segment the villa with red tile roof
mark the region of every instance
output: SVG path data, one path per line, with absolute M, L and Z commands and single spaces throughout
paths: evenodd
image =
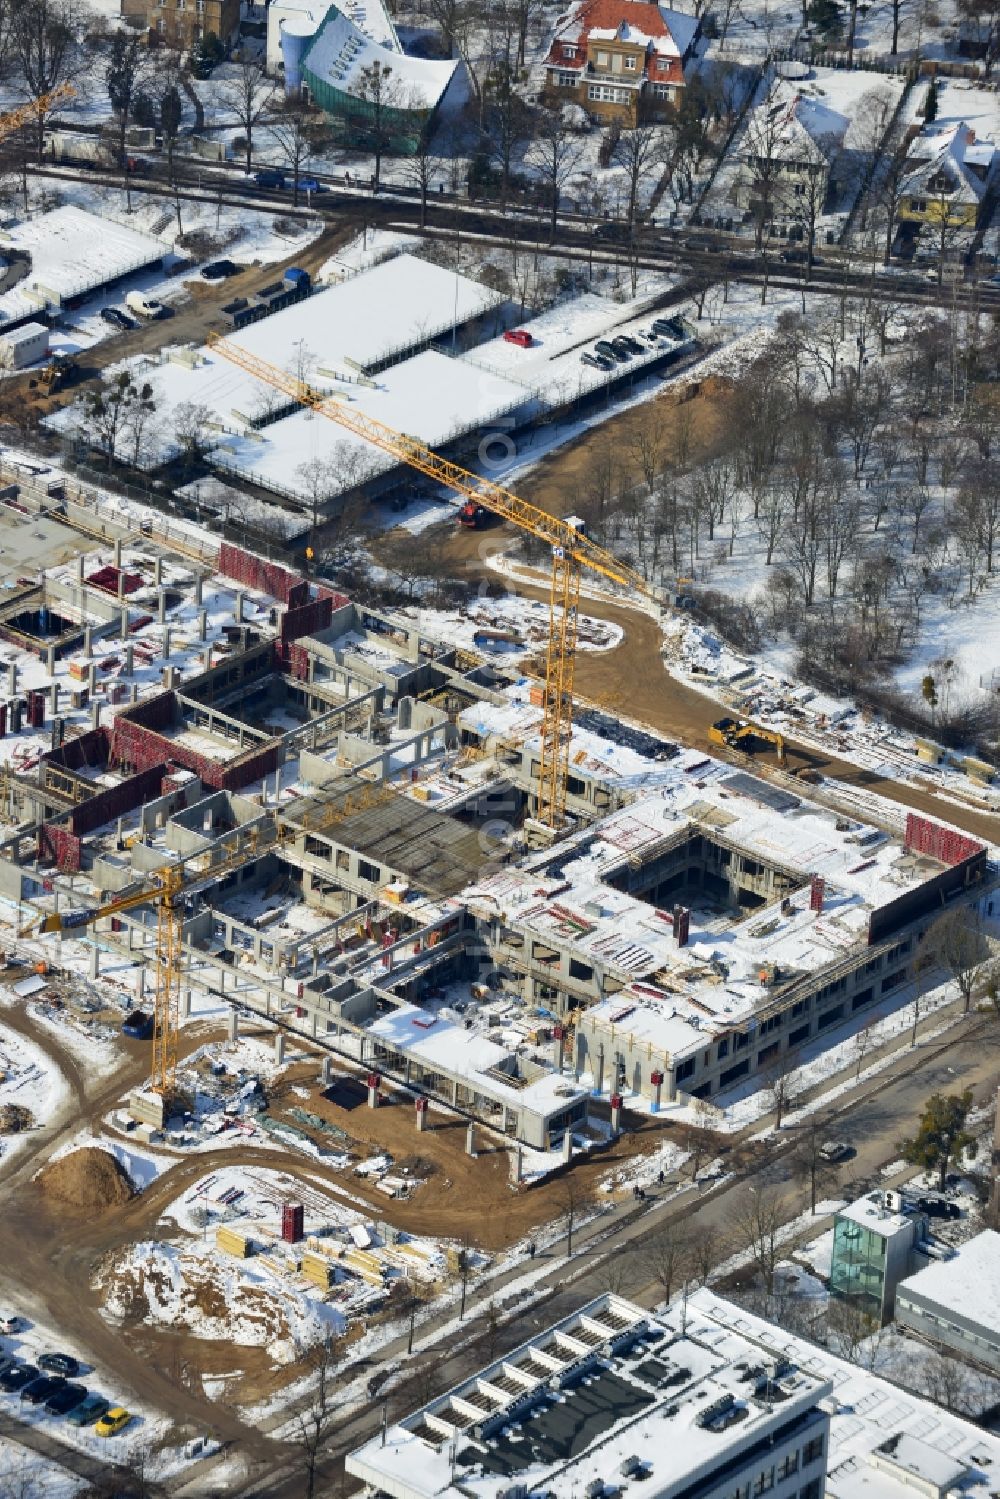
M 601 120 L 616 118 L 628 123 L 665 116 L 676 103 L 685 86 L 684 65 L 693 53 L 701 25 L 697 17 L 665 8 L 649 0 L 584 0 L 558 22 L 546 61 L 546 90 L 550 98 L 577 102 L 591 115 Z

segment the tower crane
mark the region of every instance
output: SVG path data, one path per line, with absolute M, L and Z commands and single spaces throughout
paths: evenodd
M 142 905 L 156 902 L 157 916 L 155 990 L 151 1088 L 168 1100 L 175 1094 L 180 1012 L 180 982 L 183 953 L 184 896 L 199 882 L 208 878 L 215 879 L 235 870 L 275 846 L 275 841 L 262 846 L 258 838 L 251 838 L 204 869 L 190 869 L 185 859 L 162 866 L 150 872 L 148 885 L 103 904 L 46 914 L 37 925 L 24 928 L 18 933 L 21 937 L 73 932 Z
M 70 83 L 61 83 L 52 90 L 41 95 L 36 99 L 12 111 L 0 116 L 0 142 L 30 123 L 37 123 L 40 117 L 55 104 L 75 96 L 76 90 Z
M 320 392 L 298 376 L 272 364 L 220 335 L 209 335 L 208 344 L 215 352 L 241 369 L 458 494 L 487 509 L 551 547 L 551 571 L 548 638 L 546 654 L 538 804 L 538 819 L 555 830 L 564 822 L 573 709 L 573 692 L 581 574 L 585 568 L 658 604 L 658 594 L 642 575 L 586 536 L 581 524 L 552 516 L 493 481 L 484 479 L 443 457 L 416 438 L 403 433 L 353 406 L 349 398 Z

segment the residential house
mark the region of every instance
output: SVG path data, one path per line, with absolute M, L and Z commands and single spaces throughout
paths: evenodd
M 406 154 L 415 151 L 421 134 L 437 115 L 462 108 L 468 97 L 467 74 L 459 60 L 429 60 L 404 53 L 390 21 L 387 32 L 373 35 L 354 16 L 330 4 L 317 25 L 308 11 L 279 21 L 279 30 L 286 93 L 294 94 L 301 88 L 334 121 L 339 123 L 349 141 L 364 147 L 368 135 L 376 129 L 386 149 Z
M 747 213 L 768 223 L 809 220 L 812 227 L 836 186 L 836 166 L 850 121 L 819 98 L 795 88 L 779 78 L 764 102 L 751 114 L 742 138 L 733 196 L 737 206 Z
M 238 40 L 241 9 L 240 0 L 122 0 L 122 17 L 128 24 L 156 32 L 165 42 L 189 48 L 203 36 L 214 35 L 228 48 Z
M 902 181 L 897 217 L 902 225 L 928 225 L 935 235 L 951 232 L 956 239 L 966 238 L 975 231 L 983 204 L 994 178 L 997 161 L 997 148 L 991 141 L 978 140 L 972 127 L 961 121 L 955 124 L 926 125 L 913 140 L 907 154 L 907 169 Z
M 685 65 L 693 55 L 701 27 L 697 17 L 670 10 L 649 0 L 584 0 L 556 28 L 545 63 L 545 86 L 550 98 L 575 102 L 600 121 L 616 119 L 628 124 L 664 116 L 675 106 L 685 87 Z

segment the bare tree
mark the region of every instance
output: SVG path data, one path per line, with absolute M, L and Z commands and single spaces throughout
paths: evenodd
M 663 162 L 661 133 L 655 125 L 641 121 L 622 130 L 614 149 L 612 159 L 625 171 L 627 188 L 626 219 L 630 232 L 634 232 L 640 190 L 648 173 L 658 164 L 662 166 Z
M 771 1190 L 749 1187 L 747 1201 L 736 1212 L 734 1241 L 738 1252 L 746 1252 L 762 1280 L 768 1297 L 773 1295 L 775 1271 L 779 1258 L 778 1235 L 781 1222 L 777 1199 Z
M 391 66 L 377 60 L 363 68 L 351 88 L 352 95 L 363 102 L 364 108 L 351 118 L 352 139 L 371 152 L 374 159 L 373 186 L 376 191 L 380 187 L 382 159 L 394 146 L 401 132 L 400 115 L 410 105 L 410 92 L 401 78 L 395 74 Z
M 938 916 L 925 933 L 920 945 L 917 964 L 922 967 L 933 966 L 944 968 L 955 983 L 962 998 L 964 1012 L 968 1014 L 976 987 L 985 979 L 996 962 L 992 949 L 976 912 L 967 906 L 956 906 Z
M 188 401 L 179 404 L 174 411 L 174 434 L 181 452 L 183 466 L 186 472 L 191 472 L 201 460 L 207 450 L 206 442 L 213 415 L 209 407 L 201 403 Z
M 309 1403 L 294 1413 L 293 1422 L 304 1475 L 306 1499 L 315 1499 L 319 1464 L 322 1448 L 342 1415 L 342 1404 L 335 1387 L 336 1375 L 343 1356 L 343 1341 L 331 1335 L 307 1352 L 302 1361 L 313 1377 Z
M 328 132 L 322 114 L 298 99 L 290 103 L 283 112 L 280 121 L 272 125 L 272 133 L 293 178 L 293 205 L 298 206 L 299 181 L 304 169 L 315 150 L 319 148 Z
M 80 64 L 79 38 L 82 28 L 82 14 L 75 0 L 19 0 L 13 9 L 10 40 L 16 82 L 30 102 L 37 103 L 71 78 Z M 43 159 L 46 122 L 55 106 L 47 105 L 37 110 L 35 141 L 38 161 Z
M 128 429 L 134 408 L 141 403 L 152 403 L 153 388 L 147 383 L 138 386 L 129 371 L 122 371 L 116 375 L 107 377 L 96 386 L 85 393 L 80 404 L 80 411 L 85 424 L 83 429 L 88 440 L 104 453 L 109 471 L 118 453 L 119 440 Z
M 219 90 L 221 100 L 235 115 L 243 131 L 246 172 L 251 172 L 254 128 L 266 113 L 272 102 L 275 91 L 274 84 L 267 76 L 264 58 L 247 54 L 242 57 L 235 77 L 227 81 Z
M 561 107 L 541 110 L 535 117 L 533 138 L 526 154 L 526 161 L 536 169 L 544 185 L 549 204 L 549 243 L 555 243 L 558 208 L 561 193 L 581 162 L 583 151 L 581 137 L 565 123 Z
M 668 1221 L 656 1232 L 645 1237 L 639 1242 L 644 1266 L 662 1289 L 664 1302 L 669 1303 L 676 1285 L 685 1279 L 691 1268 L 692 1257 L 690 1240 L 683 1228 L 675 1222 Z
M 428 197 L 435 174 L 440 170 L 441 164 L 439 158 L 431 151 L 429 130 L 425 127 L 421 132 L 414 155 L 407 159 L 405 170 L 408 181 L 419 190 L 420 200 L 420 228 L 425 229 L 427 222 Z
M 809 1191 L 810 1212 L 815 1216 L 819 1191 L 828 1182 L 835 1178 L 837 1168 L 826 1159 L 822 1152 L 828 1126 L 824 1118 L 814 1113 L 809 1113 L 797 1128 L 794 1148 L 791 1157 L 792 1170 L 797 1179 L 805 1183 Z

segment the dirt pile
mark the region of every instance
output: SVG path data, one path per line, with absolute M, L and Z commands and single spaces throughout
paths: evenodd
M 38 1185 L 47 1197 L 96 1215 L 127 1203 L 136 1193 L 127 1174 L 116 1158 L 107 1151 L 94 1147 L 86 1147 L 61 1157 L 47 1165 L 37 1176 Z

